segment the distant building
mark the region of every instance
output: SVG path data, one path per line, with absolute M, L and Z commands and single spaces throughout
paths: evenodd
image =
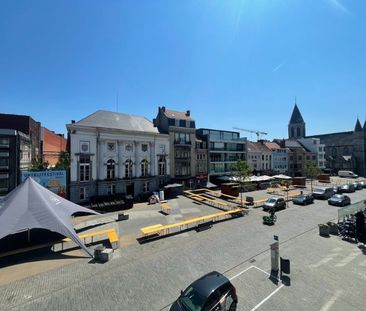
M 169 135 L 159 133 L 151 121 L 141 116 L 137 116 L 105 111 L 98 111 L 81 120 L 67 125 L 70 141 L 71 170 L 70 175 L 70 200 L 77 203 L 87 202 L 90 197 L 117 194 L 125 194 L 137 197 L 157 190 L 170 180 L 170 152 Z
M 306 138 L 302 138 L 298 139 L 298 142 L 302 145 L 308 150 L 312 152 L 317 154 L 317 158 L 314 162 L 319 168 L 323 170 L 326 168 L 325 151 L 325 145 L 320 143 L 320 139 L 318 138 L 312 138 L 308 137 Z
M 249 166 L 252 170 L 254 174 L 269 174 L 272 169 L 272 150 L 266 146 L 265 141 L 260 141 L 256 142 L 248 141 L 247 144 L 247 162 Z
M 172 179 L 176 182 L 181 183 L 192 188 L 196 181 L 196 146 L 195 142 L 196 138 L 195 122 L 191 115 L 189 109 L 185 112 L 181 112 L 170 110 L 163 106 L 158 108 L 158 112 L 157 116 L 153 121 L 154 125 L 160 133 L 169 135 L 170 145 L 170 153 L 171 175 Z
M 34 120 L 29 116 L 22 115 L 4 114 L 0 114 L 0 129 L 11 129 L 19 131 L 29 136 L 31 143 L 31 160 L 37 159 L 41 159 L 42 155 L 41 130 L 41 123 Z
M 272 169 L 273 173 L 278 174 L 287 174 L 288 172 L 288 159 L 289 149 L 285 148 L 281 148 L 277 143 L 273 142 L 265 142 L 265 144 L 272 152 Z
M 311 162 L 315 162 L 316 164 L 317 158 L 317 153 L 308 150 L 298 142 L 299 141 L 294 139 L 280 140 L 276 139 L 275 142 L 283 148 L 286 148 L 288 151 L 288 175 L 294 177 L 306 176 L 306 169 L 307 165 Z
M 295 105 L 289 124 L 289 139 L 300 139 L 305 138 L 307 139 L 316 138 L 320 139 L 318 154 L 317 159 L 320 167 L 326 167 L 322 170 L 332 173 L 337 174 L 339 170 L 352 170 L 358 175 L 366 177 L 366 120 L 363 127 L 358 119 L 357 120 L 353 131 L 340 132 L 325 134 L 320 134 L 308 136 L 305 135 L 305 123 L 296 104 Z M 302 139 L 302 143 L 308 148 L 311 146 Z M 322 160 L 322 155 L 324 155 L 325 161 L 325 166 Z M 324 151 L 319 151 L 323 148 L 324 146 Z
M 207 184 L 208 178 L 208 151 L 207 142 L 199 139 L 200 138 L 196 138 L 196 153 L 195 151 L 196 157 L 196 185 L 203 185 Z
M 21 183 L 21 171 L 30 169 L 31 161 L 31 141 L 29 136 L 19 131 L 11 129 L 0 129 L 0 196 L 6 195 Z
M 325 149 L 326 167 L 329 172 L 337 174 L 339 170 L 350 170 L 361 176 L 366 177 L 366 121 L 363 127 L 361 125 L 358 119 L 357 119 L 355 127 L 353 131 L 342 132 L 309 136 L 319 138 L 321 143 L 325 145 Z
M 66 151 L 67 141 L 64 137 L 63 134 L 56 134 L 52 131 L 51 131 L 44 127 L 42 127 L 42 144 L 43 148 L 42 152 L 43 162 L 48 162 L 50 167 L 53 167 L 58 163 L 60 152 L 65 151 Z
M 207 143 L 208 149 L 208 172 L 211 178 L 211 181 L 215 183 L 217 177 L 224 175 L 229 175 L 232 171 L 232 166 L 239 160 L 246 160 L 246 138 L 241 139 L 239 133 L 235 132 L 222 130 L 201 128 L 196 131 L 198 137 Z

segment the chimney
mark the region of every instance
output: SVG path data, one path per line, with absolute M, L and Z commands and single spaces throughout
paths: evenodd
M 71 123 L 74 124 L 75 122 L 75 120 L 71 120 Z
M 188 116 L 189 118 L 190 114 L 190 110 L 187 110 L 186 112 L 186 116 Z

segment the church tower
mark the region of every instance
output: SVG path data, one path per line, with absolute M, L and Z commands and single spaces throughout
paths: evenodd
M 305 123 L 300 112 L 296 103 L 295 104 L 291 117 L 288 127 L 288 135 L 289 139 L 296 139 L 303 138 L 306 136 L 305 127 Z

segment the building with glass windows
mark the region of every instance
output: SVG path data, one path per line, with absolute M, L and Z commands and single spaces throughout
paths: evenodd
M 154 124 L 160 133 L 169 135 L 170 147 L 171 152 L 170 153 L 171 176 L 174 181 L 185 185 L 189 187 L 194 187 L 196 183 L 196 145 L 195 122 L 192 118 L 189 110 L 185 112 L 181 112 L 170 110 L 163 106 L 158 108 L 158 112 L 157 117 L 153 120 Z
M 208 174 L 211 176 L 218 176 L 230 174 L 232 170 L 232 165 L 238 160 L 246 160 L 246 138 L 240 138 L 239 132 L 226 131 L 222 130 L 208 129 L 201 128 L 196 131 L 197 137 L 206 142 L 208 147 Z
M 29 136 L 19 131 L 12 129 L 0 129 L 0 196 L 4 196 L 17 187 L 21 182 L 21 171 L 29 170 L 31 163 L 31 140 Z
M 169 136 L 158 132 L 153 123 L 144 117 L 105 111 L 98 111 L 77 122 L 73 121 L 67 126 L 70 142 L 70 157 L 71 161 L 70 174 L 70 200 L 77 203 L 88 202 L 91 197 L 108 195 L 121 194 L 131 195 L 135 197 L 157 190 L 170 180 Z

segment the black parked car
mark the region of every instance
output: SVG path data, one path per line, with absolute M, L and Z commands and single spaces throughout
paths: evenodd
M 214 271 L 207 274 L 195 281 L 184 291 L 182 291 L 180 297 L 171 305 L 170 311 L 194 311 L 198 310 L 205 311 L 235 311 L 237 306 L 238 299 L 236 293 L 236 289 L 226 277 L 218 272 Z
M 344 184 L 346 185 L 342 185 L 339 191 L 339 193 L 350 193 L 355 192 L 355 188 L 354 188 L 353 184 Z
M 363 188 L 366 188 L 366 181 L 360 181 L 359 183 L 361 184 Z
M 328 200 L 328 204 L 331 205 L 343 206 L 351 204 L 351 202 L 350 198 L 346 195 L 339 194 L 335 194 L 329 199 Z
M 337 194 L 341 192 L 340 191 L 341 187 L 339 186 L 333 186 L 333 194 Z
M 311 194 L 303 194 L 298 196 L 297 196 L 292 199 L 294 200 L 292 200 L 294 204 L 303 205 L 305 205 L 310 204 L 314 202 L 314 198 L 313 197 Z

